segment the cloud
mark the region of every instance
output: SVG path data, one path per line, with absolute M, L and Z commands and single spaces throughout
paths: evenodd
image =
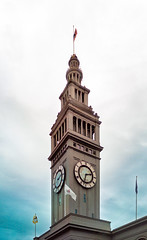
M 147 110 L 146 106 L 147 98 L 147 80 L 146 64 L 147 46 L 146 48 L 147 34 L 146 24 L 147 18 L 145 1 L 92 1 L 78 1 L 71 5 L 71 1 L 42 1 L 27 1 L 23 2 L 17 1 L 1 1 L 0 14 L 0 28 L 1 32 L 0 45 L 0 106 L 1 110 L 0 123 L 1 136 L 0 140 L 1 184 L 0 188 L 2 199 L 2 224 L 3 240 L 7 230 L 7 239 L 33 238 L 34 232 L 34 227 L 31 221 L 35 211 L 39 219 L 38 227 L 38 235 L 49 229 L 50 223 L 50 203 L 51 199 L 50 194 L 51 185 L 50 180 L 50 163 L 47 159 L 51 150 L 49 133 L 52 126 L 60 109 L 60 102 L 58 97 L 66 85 L 65 73 L 68 67 L 68 61 L 72 53 L 72 44 L 73 24 L 78 28 L 78 34 L 76 40 L 76 52 L 79 59 L 84 76 L 82 84 L 90 89 L 89 103 L 100 116 L 101 123 L 101 145 L 105 147 L 101 154 L 101 217 L 112 222 L 112 228 L 117 227 L 134 219 L 134 182 L 137 174 L 139 187 L 138 202 L 139 216 L 145 215 L 147 211 L 146 206 L 146 160 L 147 130 L 146 124 L 147 120 Z

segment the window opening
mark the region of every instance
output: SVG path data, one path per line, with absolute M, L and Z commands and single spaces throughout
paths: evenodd
M 78 133 L 81 133 L 81 119 L 78 119 Z
M 54 148 L 56 145 L 56 135 L 54 135 Z
M 87 127 L 87 137 L 90 137 L 90 124 L 88 122 Z
M 78 100 L 80 100 L 80 97 L 81 93 L 82 92 L 78 91 Z
M 62 123 L 62 137 L 64 134 L 64 123 Z
M 61 126 L 59 129 L 59 140 L 61 140 Z
M 82 91 L 82 103 L 84 103 L 84 93 Z
M 65 119 L 65 133 L 67 130 L 67 119 Z
M 92 139 L 95 140 L 95 126 L 92 125 Z
M 74 115 L 73 120 L 73 130 L 76 131 L 76 117 Z
M 75 99 L 77 99 L 77 89 L 75 89 Z
M 86 123 L 87 122 L 83 121 L 83 135 L 86 136 Z

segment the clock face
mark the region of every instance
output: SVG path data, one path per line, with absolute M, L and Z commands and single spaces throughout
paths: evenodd
M 78 162 L 75 166 L 74 171 L 75 177 L 79 184 L 86 188 L 91 188 L 95 185 L 96 181 L 96 173 L 94 169 L 91 165 L 91 164 L 88 163 L 84 161 L 82 161 Z
M 61 164 L 56 171 L 55 171 L 53 179 L 53 189 L 55 193 L 61 192 L 60 191 L 63 185 L 65 178 L 65 170 L 63 166 Z

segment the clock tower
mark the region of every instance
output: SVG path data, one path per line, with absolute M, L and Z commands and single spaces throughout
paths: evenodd
M 100 123 L 99 116 L 88 105 L 88 97 L 90 90 L 81 84 L 83 76 L 82 72 L 79 66 L 80 62 L 74 53 L 69 60 L 69 67 L 66 73 L 66 77 L 67 83 L 59 98 L 61 102 L 61 111 L 58 113 L 57 118 L 51 129 L 51 155 L 48 157 L 51 162 L 51 174 L 52 184 L 51 188 L 52 204 L 52 221 L 50 229 L 39 237 L 35 237 L 34 240 L 109 240 L 132 239 L 145 240 L 147 236 L 147 217 L 137 220 L 111 231 L 110 222 L 100 219 L 100 153 L 103 149 L 100 144 Z
M 76 55 L 74 53 L 69 60 L 69 67 L 66 73 L 66 77 L 67 83 L 59 98 L 61 102 L 61 110 L 58 114 L 55 122 L 51 129 L 51 154 L 48 159 L 51 161 L 52 197 L 52 225 L 56 224 L 69 214 L 75 214 L 90 219 L 100 219 L 100 153 L 103 149 L 100 144 L 100 123 L 99 116 L 93 110 L 91 106 L 88 106 L 88 97 L 90 90 L 82 85 L 83 74 L 80 68 L 80 63 Z M 65 195 L 65 184 L 77 195 L 76 201 L 73 200 L 70 195 Z

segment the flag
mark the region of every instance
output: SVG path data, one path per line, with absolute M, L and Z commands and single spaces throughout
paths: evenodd
M 77 196 L 65 183 L 65 195 L 69 195 L 76 201 Z
M 31 221 L 35 224 L 38 223 L 38 219 L 36 215 L 36 213 L 34 217 L 33 216 L 33 221 Z
M 75 27 L 74 35 L 73 36 L 73 40 L 75 40 L 77 33 L 77 29 Z
M 136 194 L 138 194 L 138 186 L 137 181 L 137 177 L 136 175 L 136 179 L 135 190 Z

